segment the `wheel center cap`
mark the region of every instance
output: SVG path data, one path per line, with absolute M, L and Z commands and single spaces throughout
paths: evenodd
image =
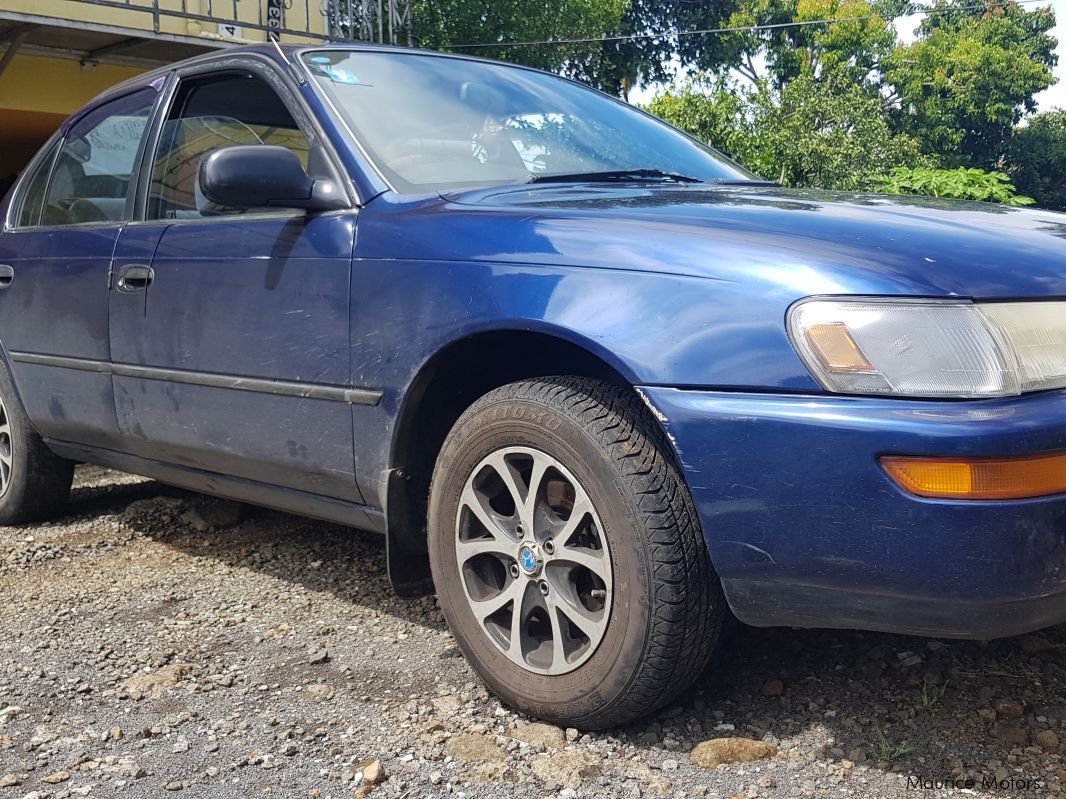
M 528 576 L 533 576 L 540 570 L 542 563 L 540 554 L 536 545 L 531 543 L 523 543 L 519 549 L 517 557 L 517 561 L 522 572 Z

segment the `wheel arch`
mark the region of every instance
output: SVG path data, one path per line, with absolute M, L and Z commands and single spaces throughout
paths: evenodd
M 426 525 L 430 479 L 443 442 L 460 415 L 482 395 L 517 380 L 554 375 L 569 375 L 594 378 L 633 390 L 637 379 L 627 364 L 597 344 L 564 329 L 525 326 L 477 331 L 448 343 L 424 362 L 405 392 L 394 426 L 390 450 L 390 466 L 383 476 L 381 489 L 387 525 L 387 555 L 390 579 L 396 591 L 402 596 L 419 596 L 432 592 L 426 544 Z

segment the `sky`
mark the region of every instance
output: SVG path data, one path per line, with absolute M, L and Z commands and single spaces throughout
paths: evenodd
M 1059 82 L 1035 97 L 1041 111 L 1057 107 L 1066 108 L 1066 0 L 1051 0 L 1047 3 L 1025 3 L 1030 8 L 1050 5 L 1054 10 L 1058 24 L 1052 33 L 1059 40 L 1058 53 L 1061 59 L 1054 73 Z M 630 93 L 629 101 L 636 104 L 644 104 L 651 100 L 661 87 L 657 85 L 639 87 Z M 902 39 L 907 42 L 912 39 L 914 30 L 922 19 L 918 15 L 898 20 L 897 29 Z

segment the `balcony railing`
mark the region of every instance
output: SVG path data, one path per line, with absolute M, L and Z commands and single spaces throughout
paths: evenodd
M 25 10 L 37 17 L 44 16 L 99 25 L 141 31 L 167 37 L 173 36 L 228 40 L 265 40 L 268 33 L 305 40 L 324 40 L 336 38 L 339 27 L 330 23 L 335 0 L 28 0 L 0 0 L 0 10 L 22 10 L 19 6 L 30 6 Z

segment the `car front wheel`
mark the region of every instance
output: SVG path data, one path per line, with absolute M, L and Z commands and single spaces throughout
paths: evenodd
M 689 686 L 705 665 L 716 640 L 724 611 L 721 589 L 711 567 L 695 510 L 661 429 L 632 390 L 585 378 L 556 377 L 517 382 L 488 393 L 462 415 L 447 438 L 436 465 L 430 499 L 430 557 L 440 604 L 460 647 L 478 674 L 503 701 L 533 716 L 586 729 L 617 726 L 661 708 Z

